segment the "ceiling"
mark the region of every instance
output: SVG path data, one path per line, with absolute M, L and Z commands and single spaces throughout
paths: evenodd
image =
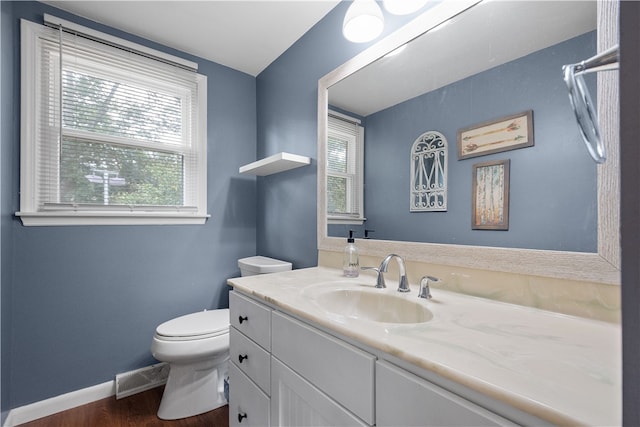
M 198 1 L 184 0 L 105 1 L 99 0 L 68 1 L 42 1 L 63 10 L 144 38 L 223 65 L 256 76 L 262 71 L 338 4 L 340 0 L 202 0 Z
M 428 37 L 402 55 L 411 58 L 408 63 L 395 59 L 391 63 L 381 61 L 330 88 L 331 104 L 364 116 L 449 83 L 552 44 L 595 28 L 595 2 L 488 2 L 463 15 L 474 21 L 461 25 L 447 26 L 436 32 L 436 38 Z M 338 4 L 339 0 L 83 0 L 43 0 L 47 4 L 89 19 L 229 67 L 256 76 L 285 51 Z M 511 34 L 508 38 L 493 37 L 489 43 L 477 33 L 477 28 L 484 28 L 487 34 Z M 486 46 L 492 46 L 489 64 L 484 64 L 482 55 L 487 51 Z M 400 86 L 380 85 L 381 80 L 401 82 Z M 545 4 L 546 15 L 538 16 L 536 9 L 541 4 Z M 426 61 L 428 72 L 422 67 Z M 458 76 L 462 68 L 466 74 Z

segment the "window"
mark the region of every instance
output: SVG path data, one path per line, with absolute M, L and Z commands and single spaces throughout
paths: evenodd
M 22 111 L 20 216 L 24 225 L 204 223 L 206 216 L 206 77 L 180 66 L 149 57 L 149 49 L 143 54 L 120 48 L 55 28 L 49 28 L 22 20 Z M 169 56 L 156 52 L 162 59 Z
M 349 223 L 362 224 L 365 219 L 363 211 L 363 188 L 364 128 L 360 125 L 360 121 L 338 113 L 330 112 L 328 119 L 327 164 L 327 199 L 328 219 L 329 223 Z

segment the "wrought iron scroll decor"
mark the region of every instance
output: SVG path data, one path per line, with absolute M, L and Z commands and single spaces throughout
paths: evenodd
M 411 151 L 411 174 L 410 197 L 410 212 L 441 211 L 447 211 L 447 167 L 448 145 L 446 138 L 440 133 L 436 131 L 428 131 L 419 136 L 413 144 Z

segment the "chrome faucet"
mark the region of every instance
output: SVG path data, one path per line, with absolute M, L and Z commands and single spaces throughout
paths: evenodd
M 400 256 L 395 254 L 388 254 L 381 263 L 378 272 L 378 276 L 377 283 L 376 287 L 386 287 L 383 273 L 387 272 L 388 265 L 392 258 L 396 258 L 399 266 L 398 292 L 410 292 L 409 283 L 406 275 L 406 271 L 404 259 Z

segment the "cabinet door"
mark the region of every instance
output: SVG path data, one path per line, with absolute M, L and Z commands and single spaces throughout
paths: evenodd
M 268 427 L 270 418 L 270 408 L 269 397 L 265 394 L 243 373 L 237 367 L 233 362 L 229 366 L 229 423 L 230 427 Z
M 377 361 L 376 366 L 376 420 L 378 426 L 516 426 L 513 423 L 493 413 L 406 371 L 385 362 Z
M 272 317 L 272 355 L 280 360 L 311 383 L 364 421 L 371 424 L 375 424 L 374 403 L 374 381 L 375 357 L 351 345 L 281 313 L 274 311 Z
M 366 426 L 366 424 L 330 398 L 317 388 L 297 374 L 277 359 L 272 357 L 271 369 L 272 373 L 271 395 L 271 425 L 285 427 L 348 426 Z

